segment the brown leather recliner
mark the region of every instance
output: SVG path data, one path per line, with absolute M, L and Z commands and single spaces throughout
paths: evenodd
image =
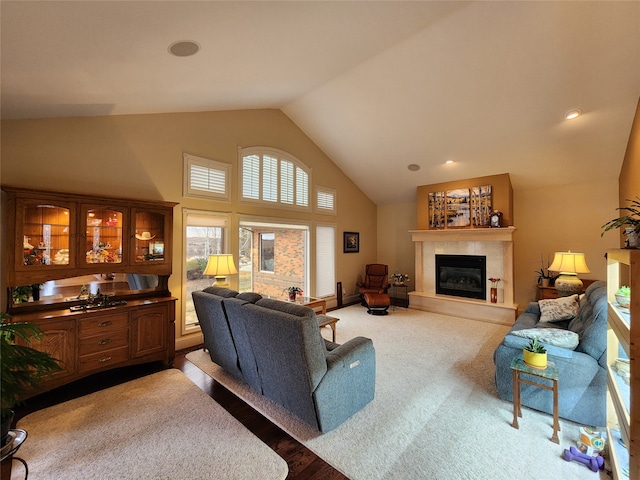
M 390 285 L 388 281 L 388 266 L 383 264 L 367 264 L 365 268 L 365 276 L 363 282 L 357 282 L 357 286 L 359 287 L 359 291 L 360 297 L 364 306 L 364 293 L 386 293 Z

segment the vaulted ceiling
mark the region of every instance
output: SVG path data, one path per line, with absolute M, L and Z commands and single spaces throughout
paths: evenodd
M 509 172 L 515 189 L 618 178 L 640 92 L 640 1 L 609 2 L 303 1 L 82 1 L 1 1 L 1 111 L 3 119 L 274 108 L 286 114 L 377 204 L 413 200 L 417 185 Z M 201 50 L 191 57 L 173 57 L 167 48 L 178 40 L 194 40 Z M 579 107 L 584 113 L 572 121 L 563 120 L 565 111 Z M 421 166 L 417 172 L 406 169 L 409 163 Z

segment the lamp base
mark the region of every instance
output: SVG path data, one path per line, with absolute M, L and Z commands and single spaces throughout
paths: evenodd
M 583 282 L 574 274 L 562 274 L 556 278 L 554 286 L 559 296 L 563 297 L 581 293 L 583 288 Z
M 229 283 L 227 281 L 227 277 L 225 276 L 214 276 L 215 280 L 213 284 L 213 286 L 223 288 L 227 288 L 229 287 Z

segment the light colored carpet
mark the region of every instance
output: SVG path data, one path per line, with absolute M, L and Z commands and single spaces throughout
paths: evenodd
M 432 479 L 444 480 L 459 479 L 582 479 L 599 477 L 584 466 L 561 459 L 563 449 L 575 445 L 578 438 L 578 425 L 561 419 L 560 446 L 549 441 L 552 431 L 552 416 L 524 408 L 519 431 L 511 427 L 513 415 L 512 403 L 498 399 L 493 379 L 492 353 L 509 328 L 503 326 L 412 310 L 397 309 L 385 317 L 368 315 L 363 307 L 356 305 L 333 311 L 330 315 L 340 319 L 337 325 L 337 340 L 339 344 L 359 335 L 371 338 L 376 349 L 377 367 L 376 395 L 375 400 L 335 430 L 321 435 L 276 404 L 259 395 L 227 374 L 201 350 L 188 354 L 187 358 L 208 374 L 227 387 L 352 480 L 393 479 L 403 480 Z M 330 334 L 328 328 L 323 334 L 328 339 Z
M 26 460 L 29 467 L 29 478 L 35 480 L 106 479 L 172 479 L 284 479 L 289 471 L 286 462 L 262 442 L 179 371 L 167 370 L 35 412 L 20 420 L 17 427 L 27 430 L 28 438 L 16 455 Z M 12 479 L 24 478 L 24 468 L 17 462 L 13 462 Z

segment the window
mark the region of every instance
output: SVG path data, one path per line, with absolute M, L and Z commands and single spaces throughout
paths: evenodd
M 299 286 L 304 292 L 305 296 L 310 296 L 308 275 L 309 255 L 308 248 L 310 227 L 306 223 L 282 222 L 272 218 L 248 217 L 241 216 L 239 220 L 239 291 L 253 291 L 265 296 L 284 299 L 284 288 L 291 286 Z
M 272 233 L 260 233 L 260 270 L 263 272 L 269 272 L 274 273 L 274 245 L 275 235 Z
M 242 201 L 266 204 L 288 208 L 309 210 L 309 185 L 310 169 L 297 159 L 283 151 L 261 147 L 239 149 L 240 165 L 240 188 Z
M 231 165 L 199 157 L 184 153 L 184 173 L 183 195 L 188 197 L 209 198 L 228 201 L 230 200 L 230 195 L 229 182 Z
M 227 253 L 227 247 L 229 216 L 227 214 L 195 210 L 183 209 L 184 236 L 183 241 L 184 258 L 183 279 L 183 299 L 182 334 L 190 333 L 197 330 L 197 324 L 198 320 L 193 305 L 191 293 L 197 290 L 201 290 L 213 284 L 213 278 L 202 275 L 210 254 Z
M 335 246 L 336 242 L 335 237 L 335 226 L 331 225 L 316 225 L 316 297 L 331 296 L 335 294 Z
M 336 194 L 335 190 L 324 187 L 316 186 L 316 208 L 320 213 L 327 214 L 336 214 L 336 204 L 335 200 Z

